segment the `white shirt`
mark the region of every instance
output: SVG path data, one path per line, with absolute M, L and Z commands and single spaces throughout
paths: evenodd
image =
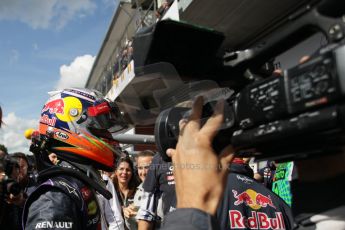
M 104 197 L 102 195 L 98 195 L 99 202 L 101 210 L 102 218 L 101 225 L 102 223 L 102 230 L 124 230 L 124 221 L 122 217 L 122 212 L 121 208 L 114 185 L 111 180 L 107 175 L 103 174 L 102 175 L 103 180 L 107 182 L 107 184 L 106 188 L 111 192 L 112 196 L 112 198 L 108 200 Z

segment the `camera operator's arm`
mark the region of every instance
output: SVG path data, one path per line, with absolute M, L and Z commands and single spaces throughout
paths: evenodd
M 216 212 L 217 207 L 223 193 L 228 172 L 228 167 L 233 157 L 232 148 L 228 147 L 221 155 L 217 155 L 212 148 L 212 141 L 221 125 L 223 120 L 223 114 L 224 102 L 218 102 L 213 116 L 209 118 L 204 126 L 200 127 L 200 119 L 202 111 L 203 99 L 200 97 L 195 100 L 189 121 L 182 120 L 180 123 L 180 134 L 176 148 L 167 150 L 167 154 L 172 156 L 172 160 L 174 165 L 174 174 L 176 186 L 177 202 L 177 210 L 168 215 L 164 227 L 167 229 L 180 229 L 178 228 L 189 229 L 212 228 L 212 217 Z

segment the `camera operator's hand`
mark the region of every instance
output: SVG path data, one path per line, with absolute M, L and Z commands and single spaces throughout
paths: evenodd
M 223 119 L 224 101 L 218 102 L 213 116 L 209 118 L 203 127 L 200 127 L 200 120 L 202 112 L 203 102 L 203 97 L 198 97 L 194 103 L 191 115 L 188 121 L 184 120 L 180 121 L 180 134 L 176 149 L 167 149 L 167 154 L 172 157 L 174 168 L 174 173 L 176 185 L 177 203 L 177 208 L 196 208 L 214 215 L 216 211 L 219 201 L 223 193 L 228 172 L 229 164 L 233 158 L 233 151 L 230 145 L 218 156 L 212 148 L 212 141 L 217 133 L 222 123 Z
M 6 202 L 9 204 L 13 204 L 17 206 L 23 206 L 25 203 L 26 199 L 26 195 L 22 192 L 21 192 L 17 195 L 9 194 L 7 198 L 6 197 Z

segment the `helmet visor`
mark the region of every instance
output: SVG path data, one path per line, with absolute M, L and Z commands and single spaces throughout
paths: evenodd
M 128 127 L 119 109 L 115 103 L 114 102 L 110 102 L 104 99 L 100 99 L 102 100 L 96 100 L 93 105 L 89 107 L 87 111 L 87 115 L 89 120 L 88 124 L 89 128 L 107 130 L 110 132 L 118 132 L 126 130 Z

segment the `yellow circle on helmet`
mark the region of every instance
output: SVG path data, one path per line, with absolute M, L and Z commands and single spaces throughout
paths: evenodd
M 81 102 L 78 98 L 74 97 L 65 97 L 64 99 L 63 97 L 64 104 L 63 113 L 56 113 L 57 118 L 62 121 L 66 122 L 70 122 L 80 117 L 82 110 L 82 104 Z

